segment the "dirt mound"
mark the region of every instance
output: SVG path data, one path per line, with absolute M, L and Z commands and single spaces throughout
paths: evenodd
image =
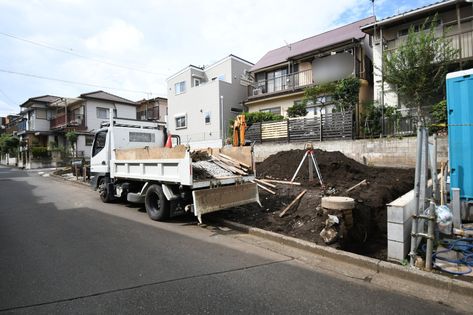
M 356 205 L 353 214 L 354 227 L 349 234 L 349 238 L 331 246 L 341 248 L 358 253 L 382 259 L 386 259 L 387 219 L 386 204 L 401 196 L 413 188 L 414 184 L 414 170 L 410 169 L 370 167 L 347 157 L 340 152 L 330 152 L 319 150 L 314 151 L 324 182 L 329 194 L 334 195 L 347 196 L 355 199 Z M 323 245 L 324 243 L 319 234 L 327 217 L 319 206 L 323 193 L 315 173 L 313 182 L 308 181 L 308 163 L 306 159 L 295 181 L 301 182 L 301 186 L 285 185 L 277 185 L 276 195 L 272 195 L 260 189 L 260 198 L 263 205 L 262 209 L 256 205 L 248 205 L 231 211 L 223 212 L 223 216 L 242 223 L 314 242 Z M 280 152 L 269 157 L 256 167 L 258 178 L 271 178 L 290 181 L 305 153 L 305 149 Z M 295 198 L 304 188 L 308 190 L 299 203 L 282 218 L 278 215 L 281 210 Z M 359 187 L 347 193 L 347 189 L 365 179 L 368 184 Z
M 329 152 L 316 149 L 314 152 L 314 156 L 319 166 L 325 185 L 330 186 L 334 183 L 338 183 L 340 177 L 350 180 L 362 180 L 364 175 L 369 171 L 369 167 L 347 157 L 339 151 L 333 152 Z M 291 179 L 305 154 L 307 150 L 291 150 L 289 151 L 283 151 L 270 156 L 258 165 L 257 169 L 259 177 L 277 178 L 287 180 Z M 308 169 L 309 157 L 307 157 L 304 162 L 295 181 L 303 182 L 307 182 L 309 178 L 308 173 Z

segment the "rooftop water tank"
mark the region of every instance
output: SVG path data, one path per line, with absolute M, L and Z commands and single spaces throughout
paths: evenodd
M 460 188 L 460 195 L 462 199 L 473 199 L 473 69 L 459 71 L 447 74 L 446 80 L 447 96 L 449 159 L 451 174 L 451 188 Z

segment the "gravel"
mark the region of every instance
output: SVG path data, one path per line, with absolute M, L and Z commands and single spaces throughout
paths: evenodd
M 192 163 L 193 167 L 193 168 L 197 168 L 202 170 L 210 175 L 210 176 L 215 177 L 231 176 L 235 174 L 226 170 L 222 168 L 216 164 L 210 161 L 198 161 Z

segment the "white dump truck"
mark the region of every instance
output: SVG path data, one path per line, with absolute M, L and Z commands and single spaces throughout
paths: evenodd
M 191 151 L 188 146 L 180 145 L 178 136 L 173 139 L 178 143 L 172 148 L 164 147 L 167 137 L 167 133 L 164 123 L 141 121 L 111 117 L 108 122 L 104 122 L 95 135 L 91 155 L 91 186 L 99 192 L 101 200 L 106 203 L 115 200 L 125 200 L 136 203 L 144 203 L 147 213 L 151 219 L 160 221 L 191 210 L 201 223 L 203 214 L 255 202 L 260 203 L 257 186 L 254 182 L 255 167 L 252 147 L 209 148 L 199 151 Z M 192 156 L 197 157 L 194 162 Z

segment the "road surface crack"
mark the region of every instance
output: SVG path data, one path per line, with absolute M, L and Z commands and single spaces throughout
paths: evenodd
M 285 263 L 294 260 L 293 258 L 289 258 L 289 259 L 274 261 L 266 263 L 232 269 L 208 273 L 177 278 L 160 281 L 158 281 L 122 288 L 103 291 L 79 296 L 38 303 L 32 304 L 9 307 L 9 308 L 0 309 L 0 312 L 5 312 L 37 307 L 60 303 L 68 302 L 115 293 L 133 290 L 158 285 L 172 283 L 187 280 L 203 278 L 216 275 L 221 275 L 236 272 L 260 268 L 277 264 Z

